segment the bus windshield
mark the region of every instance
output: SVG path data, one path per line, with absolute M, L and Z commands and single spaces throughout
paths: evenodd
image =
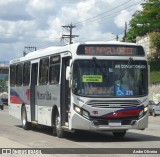
M 73 78 L 72 89 L 74 94 L 82 96 L 95 97 L 126 97 L 143 96 L 148 94 L 148 80 L 147 65 L 146 61 L 133 61 L 128 64 L 128 61 L 117 61 L 103 60 L 99 60 L 95 59 L 97 60 L 76 60 L 73 65 Z

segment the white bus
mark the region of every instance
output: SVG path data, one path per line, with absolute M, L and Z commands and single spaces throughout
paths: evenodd
M 73 132 L 77 130 L 106 131 L 111 131 L 114 136 L 123 137 L 128 129 L 133 129 L 144 130 L 148 125 L 148 74 L 147 57 L 141 45 L 139 45 L 114 41 L 112 42 L 95 42 L 77 43 L 61 47 L 51 47 L 33 52 L 29 53 L 24 57 L 10 61 L 9 88 L 9 114 L 21 119 L 23 128 L 28 129 L 34 124 L 53 127 L 53 133 L 59 137 L 64 137 L 67 131 Z

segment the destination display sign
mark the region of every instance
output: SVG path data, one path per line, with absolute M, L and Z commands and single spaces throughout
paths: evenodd
M 131 46 L 125 45 L 127 46 L 123 45 L 80 45 L 77 50 L 77 54 L 80 55 L 96 55 L 113 56 L 144 56 L 144 51 L 142 47 L 140 46 Z

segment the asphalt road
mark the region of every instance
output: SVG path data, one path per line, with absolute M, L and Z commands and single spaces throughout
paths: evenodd
M 52 128 L 43 128 L 39 129 L 35 128 L 31 130 L 24 130 L 21 126 L 21 121 L 9 115 L 7 106 L 5 109 L 0 111 L 0 147 L 3 148 L 114 148 L 115 152 L 115 156 L 125 156 L 122 154 L 119 155 L 116 151 L 120 151 L 122 147 L 123 148 L 133 148 L 131 149 L 137 148 L 141 150 L 143 148 L 151 150 L 150 148 L 160 148 L 160 116 L 154 117 L 149 116 L 149 127 L 143 131 L 137 130 L 132 130 L 128 131 L 124 138 L 120 139 L 115 138 L 111 133 L 99 133 L 83 131 L 76 134 L 70 134 L 65 138 L 61 139 L 56 137 L 52 135 Z M 135 154 L 137 155 L 146 156 L 146 154 Z M 92 154 L 92 156 L 97 156 L 96 154 Z M 74 154 L 66 155 L 67 156 L 71 156 Z M 85 156 L 81 154 L 80 154 L 79 156 Z M 87 157 L 91 155 L 86 155 Z M 154 155 L 157 156 L 159 155 Z

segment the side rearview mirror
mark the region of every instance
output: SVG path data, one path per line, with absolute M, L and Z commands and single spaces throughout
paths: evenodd
M 66 69 L 66 80 L 70 80 L 71 74 L 71 70 L 69 66 L 67 66 Z

